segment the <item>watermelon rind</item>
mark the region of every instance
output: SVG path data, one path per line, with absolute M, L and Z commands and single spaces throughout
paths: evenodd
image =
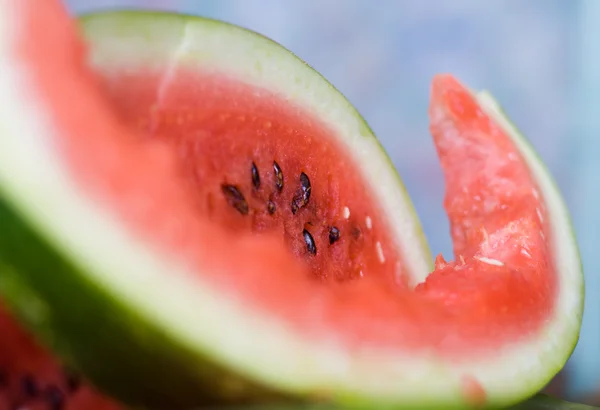
M 473 374 L 485 387 L 490 405 L 510 405 L 538 390 L 561 368 L 576 343 L 581 318 L 583 285 L 581 266 L 563 202 L 540 161 L 523 149 L 537 176 L 553 222 L 556 241 L 557 260 L 562 271 L 558 314 L 536 341 L 511 346 L 494 357 L 457 366 L 435 356 L 416 355 L 403 351 L 356 351 L 351 354 L 323 341 L 315 342 L 292 331 L 283 324 L 215 292 L 210 286 L 184 279 L 193 276 L 183 265 L 149 246 L 122 225 L 112 212 L 84 195 L 51 143 L 58 132 L 11 48 L 19 21 L 8 2 L 0 2 L 0 227 L 0 292 L 18 316 L 68 361 L 79 367 L 98 386 L 130 403 L 174 409 L 217 399 L 235 402 L 325 400 L 355 408 L 461 408 L 469 405 L 462 391 L 461 375 Z M 335 125 L 369 181 L 375 181 L 375 195 L 396 229 L 399 245 L 416 283 L 424 279 L 431 268 L 431 259 L 414 210 L 399 178 L 368 126 L 346 99 L 310 67 L 276 43 L 250 31 L 221 22 L 184 15 L 121 11 L 88 15 L 81 20 L 83 32 L 90 42 L 92 66 L 105 72 L 114 68 L 150 67 L 167 59 L 174 64 L 209 65 L 252 83 L 277 90 L 291 100 L 319 113 L 326 123 Z

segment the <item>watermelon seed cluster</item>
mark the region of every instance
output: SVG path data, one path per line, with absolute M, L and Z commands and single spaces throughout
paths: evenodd
M 23 392 L 24 392 L 27 397 L 34 397 L 38 396 L 39 392 L 38 386 L 36 381 L 32 375 L 30 374 L 25 374 L 21 379 L 21 383 Z
M 62 388 L 54 384 L 41 387 L 39 382 L 33 375 L 28 373 L 21 376 L 18 380 L 18 384 L 21 395 L 21 399 L 11 404 L 10 410 L 17 410 L 26 409 L 27 402 L 40 401 L 47 405 L 47 410 L 61 410 L 65 408 L 68 396 L 76 393 L 81 385 L 80 378 L 68 370 L 64 370 L 64 376 L 65 386 Z M 0 390 L 10 388 L 10 383 L 9 374 L 6 369 L 0 368 Z
M 228 204 L 238 211 L 241 215 L 248 215 L 250 208 L 246 198 L 238 186 L 232 184 L 224 183 L 221 186 L 221 190 Z M 310 200 L 312 188 L 309 176 L 305 172 L 301 172 L 299 178 L 299 186 L 292 199 L 291 206 L 293 216 L 301 209 L 307 206 Z M 277 192 L 281 193 L 284 186 L 284 174 L 278 162 L 273 160 L 274 182 Z M 317 251 L 315 240 L 312 235 L 307 229 L 303 229 L 302 233 L 308 254 L 316 255 Z M 250 167 L 250 173 L 253 190 L 258 191 L 261 186 L 261 179 L 259 170 L 254 160 Z M 329 244 L 332 245 L 340 239 L 340 230 L 334 226 L 329 227 Z M 272 216 L 276 211 L 276 203 L 270 199 L 266 203 L 267 212 Z M 354 238 L 360 235 L 360 229 L 358 235 L 353 231 Z

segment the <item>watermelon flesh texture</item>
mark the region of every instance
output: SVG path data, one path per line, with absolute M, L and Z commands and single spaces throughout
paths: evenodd
M 45 13 L 25 7 L 22 20 L 43 28 L 48 20 L 63 23 L 41 39 L 20 38 L 19 56 L 26 62 L 28 81 L 35 85 L 36 97 L 60 133 L 52 134 L 52 147 L 78 192 L 119 218 L 120 228 L 131 232 L 149 248 L 184 262 L 197 277 L 184 278 L 188 286 L 207 286 L 221 298 L 241 301 L 240 316 L 265 317 L 286 328 L 301 343 L 326 353 L 332 342 L 341 363 L 351 363 L 362 371 L 343 371 L 344 376 L 335 375 L 327 365 L 298 366 L 295 380 L 276 381 L 277 363 L 292 363 L 293 357 L 278 357 L 279 352 L 294 354 L 293 348 L 254 352 L 259 358 L 237 356 L 225 346 L 210 345 L 225 366 L 240 367 L 251 378 L 264 381 L 273 388 L 325 396 L 374 397 L 386 401 L 412 404 L 449 402 L 475 404 L 515 400 L 543 385 L 567 358 L 578 318 L 566 322 L 558 308 L 573 298 L 572 287 L 564 286 L 565 277 L 576 282 L 578 276 L 555 255 L 556 228 L 539 180 L 506 129 L 480 107 L 475 97 L 450 76 L 437 76 L 432 89 L 431 128 L 445 172 L 448 192 L 446 201 L 455 246 L 456 262 L 447 262 L 438 256 L 434 273 L 414 288 L 415 274 L 405 259 L 407 244 L 398 242 L 398 230 L 385 210 L 385 199 L 372 186 L 379 174 L 369 172 L 376 164 L 361 163 L 353 150 L 359 143 L 336 134 L 322 117 L 272 90 L 248 83 L 192 59 L 161 56 L 152 61 L 120 66 L 119 58 L 96 60 L 97 78 L 88 71 L 81 48 L 62 12 L 48 1 Z M 96 57 L 120 51 L 118 45 L 94 36 L 94 20 L 88 27 Z M 399 386 L 389 376 L 415 372 L 428 376 Z M 256 324 L 257 334 L 236 346 L 251 351 L 262 330 L 275 328 Z M 556 322 L 567 342 L 563 346 L 546 333 Z M 428 363 L 441 375 L 429 380 Z M 515 370 L 506 371 L 498 365 L 507 360 Z M 423 391 L 432 386 L 439 389 L 434 397 Z M 255 366 L 261 359 L 270 360 L 271 366 Z M 538 356 L 529 356 L 531 346 L 539 347 Z M 416 367 L 410 369 L 408 357 L 416 358 Z M 339 236 L 331 240 L 334 226 Z M 98 28 L 107 23 L 100 18 Z
M 225 231 L 225 236 L 233 238 L 266 233 L 274 237 L 303 262 L 303 274 L 319 283 L 344 283 L 371 273 L 391 286 L 408 287 L 408 275 L 378 205 L 369 200 L 372 196 L 353 163 L 343 156 L 344 149 L 334 142 L 326 126 L 298 107 L 291 106 L 267 90 L 248 86 L 222 76 L 188 72 L 184 70 L 172 72 L 172 79 L 160 102 L 156 103 L 156 92 L 164 76 L 139 72 L 134 76 L 112 73 L 105 78 L 105 88 L 111 92 L 111 104 L 127 124 L 133 124 L 140 141 L 150 141 L 158 147 L 173 150 L 181 163 L 179 172 L 189 190 L 195 213 Z M 288 295 L 279 282 L 269 287 L 270 275 L 258 272 L 259 277 L 236 278 L 248 283 L 248 289 L 269 292 L 267 298 L 282 296 L 274 305 L 283 306 Z M 295 273 L 277 273 L 279 279 L 293 278 Z M 297 282 L 292 279 L 289 285 L 295 287 Z M 280 252 L 279 245 L 271 253 Z

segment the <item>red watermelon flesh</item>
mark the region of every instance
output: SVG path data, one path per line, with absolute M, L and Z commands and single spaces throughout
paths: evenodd
M 168 82 L 162 73 L 166 68 L 129 67 L 100 74 L 99 78 L 89 71 L 81 45 L 66 14 L 54 1 L 44 3 L 24 2 L 19 14 L 29 31 L 47 26 L 44 36 L 21 35 L 16 52 L 28 63 L 26 70 L 56 129 L 61 129 L 55 141 L 82 194 L 102 204 L 154 249 L 172 254 L 203 275 L 197 279 L 212 285 L 214 289 L 290 326 L 306 341 L 335 340 L 341 348 L 350 350 L 364 346 L 417 352 L 432 350 L 454 361 L 470 361 L 479 355 L 490 356 L 505 344 L 531 340 L 552 315 L 556 297 L 557 280 L 548 243 L 550 232 L 543 198 L 517 148 L 503 130 L 481 110 L 473 96 L 451 76 L 435 77 L 430 111 L 432 131 L 447 182 L 446 208 L 451 221 L 456 261 L 448 263 L 438 256 L 435 272 L 413 289 L 399 247 L 352 154 L 316 115 L 272 92 L 210 71 L 192 70 L 184 65 L 169 68 Z M 27 354 L 9 369 L 14 374 L 30 360 Z M 283 177 L 283 188 L 279 190 L 275 162 Z M 16 352 L 7 347 L 0 355 L 1 360 Z M 330 241 L 333 226 L 340 237 Z

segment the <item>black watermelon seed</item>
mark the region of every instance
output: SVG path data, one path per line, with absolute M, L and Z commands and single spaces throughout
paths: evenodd
M 45 400 L 49 406 L 49 410 L 63 410 L 65 406 L 65 398 L 63 393 L 57 386 L 51 385 L 45 390 L 44 395 Z
M 252 184 L 257 191 L 260 187 L 260 177 L 258 169 L 255 163 L 253 162 L 252 163 L 251 168 L 251 172 Z
M 76 373 L 71 370 L 65 368 L 64 372 L 65 380 L 68 392 L 73 393 L 74 393 L 80 388 L 82 383 L 80 378 Z
M 293 198 L 292 203 L 292 213 L 295 214 L 301 208 L 307 205 L 310 199 L 311 191 L 311 185 L 309 177 L 303 172 L 300 175 L 300 189 L 296 193 Z
M 338 228 L 334 226 L 330 228 L 329 233 L 329 243 L 332 244 L 339 240 L 340 236 L 340 232 Z
M 356 239 L 359 239 L 361 235 L 361 229 L 358 227 L 354 227 L 351 232 L 352 236 Z
M 267 203 L 267 209 L 268 213 L 272 215 L 276 210 L 276 206 L 274 202 L 269 200 Z
M 226 184 L 222 184 L 221 187 L 222 191 L 226 198 L 229 204 L 237 210 L 243 215 L 247 215 L 249 211 L 249 207 L 247 202 L 244 196 L 240 191 L 235 185 Z
M 0 368 L 0 388 L 7 387 L 9 383 L 8 371 L 6 369 Z
M 277 190 L 280 192 L 282 191 L 284 184 L 284 178 L 283 173 L 280 167 L 276 161 L 273 162 L 273 167 L 275 175 L 275 182 Z
M 21 383 L 22 390 L 26 397 L 32 398 L 37 397 L 39 393 L 39 388 L 37 382 L 33 376 L 29 374 L 22 376 Z
M 304 239 L 308 252 L 312 254 L 312 255 L 316 255 L 317 251 L 315 243 L 313 238 L 309 231 L 308 232 L 305 228 L 303 231 L 303 235 Z

